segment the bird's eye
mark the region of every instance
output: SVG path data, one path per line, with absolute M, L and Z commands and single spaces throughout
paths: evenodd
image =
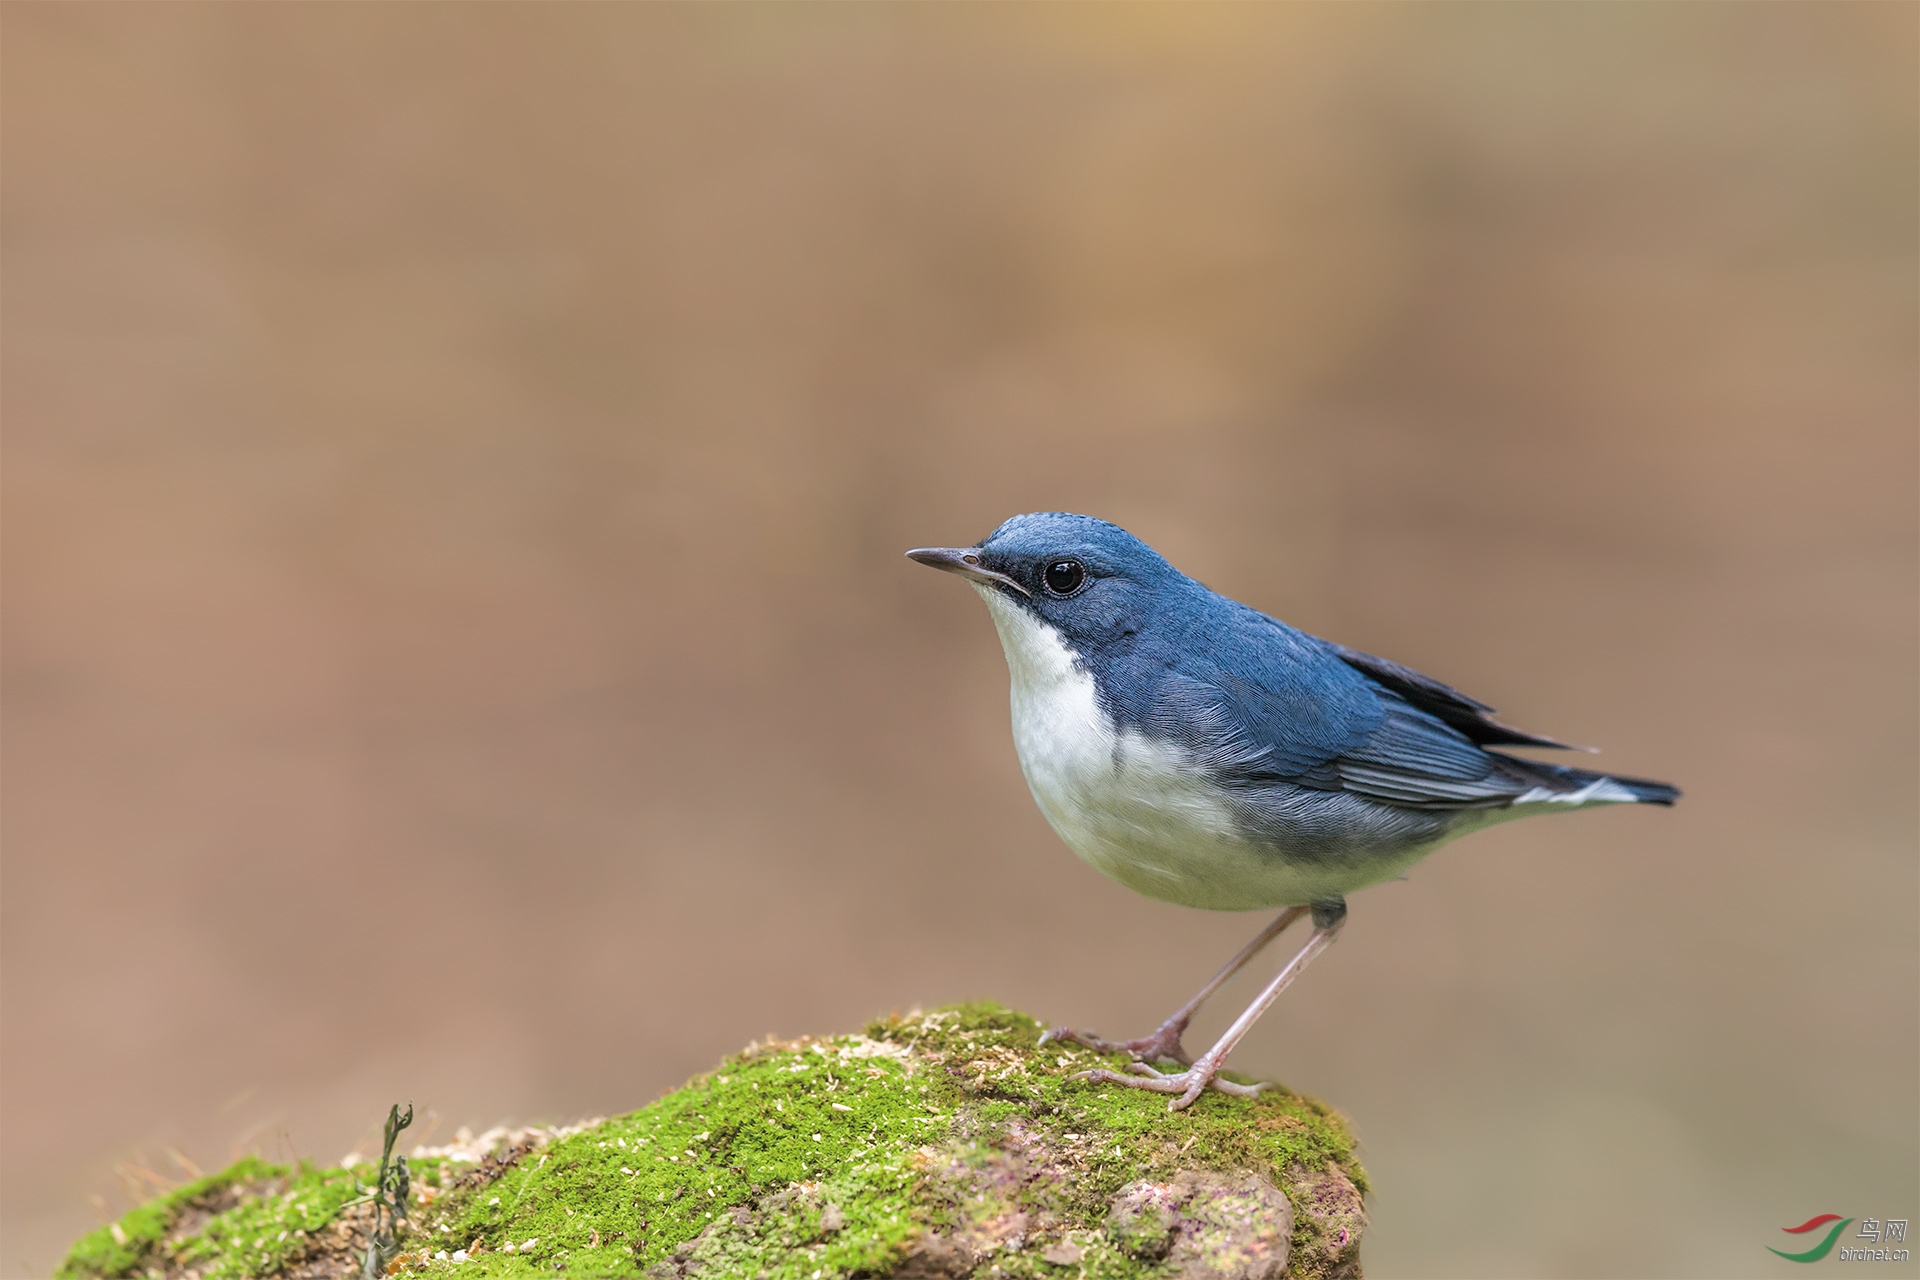
M 1079 562 L 1072 560 L 1059 560 L 1048 563 L 1043 574 L 1043 581 L 1050 592 L 1062 596 L 1070 595 L 1081 586 L 1085 578 L 1085 570 Z

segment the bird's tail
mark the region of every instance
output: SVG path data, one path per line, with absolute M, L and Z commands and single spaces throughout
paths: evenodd
M 1682 794 L 1678 788 L 1664 782 L 1613 775 L 1517 758 L 1500 753 L 1491 753 L 1510 766 L 1530 784 L 1527 790 L 1513 799 L 1512 804 L 1547 803 L 1574 805 L 1617 803 L 1635 803 L 1671 806 Z

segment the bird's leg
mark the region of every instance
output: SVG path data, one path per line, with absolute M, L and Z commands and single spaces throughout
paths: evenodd
M 1040 1038 L 1041 1045 L 1051 1041 L 1070 1041 L 1101 1052 L 1127 1052 L 1138 1062 L 1151 1064 L 1166 1057 L 1187 1066 L 1192 1060 L 1182 1046 L 1181 1038 L 1192 1018 L 1207 1000 L 1294 922 L 1307 912 L 1307 907 L 1295 907 L 1285 910 L 1215 974 L 1198 993 L 1176 1011 L 1150 1036 L 1124 1042 L 1107 1041 L 1091 1033 L 1060 1027 L 1049 1030 Z
M 1075 1074 L 1072 1079 L 1096 1083 L 1113 1083 L 1179 1095 L 1168 1104 L 1170 1112 L 1188 1107 L 1209 1086 L 1237 1096 L 1256 1096 L 1267 1084 L 1245 1085 L 1216 1079 L 1222 1062 L 1261 1015 L 1315 957 L 1331 945 L 1345 918 L 1345 901 L 1337 900 L 1313 905 L 1314 931 L 1299 951 L 1211 1048 L 1184 1072 L 1164 1073 L 1138 1062 L 1129 1065 L 1127 1074 L 1100 1069 Z

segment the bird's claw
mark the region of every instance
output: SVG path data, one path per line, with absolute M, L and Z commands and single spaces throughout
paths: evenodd
M 1189 1106 L 1209 1087 L 1237 1097 L 1255 1097 L 1271 1085 L 1267 1081 L 1250 1085 L 1219 1079 L 1217 1075 L 1218 1065 L 1203 1062 L 1178 1073 L 1163 1073 L 1143 1063 L 1128 1063 L 1123 1073 L 1101 1068 L 1075 1073 L 1068 1079 L 1093 1084 L 1109 1083 L 1181 1095 L 1169 1102 L 1168 1111 L 1179 1111 Z
M 1138 1063 L 1153 1063 L 1167 1058 L 1186 1066 L 1192 1062 L 1180 1041 L 1184 1023 L 1177 1025 L 1171 1022 L 1164 1024 L 1148 1037 L 1122 1042 L 1108 1041 L 1089 1031 L 1082 1031 L 1067 1027 L 1054 1027 L 1043 1033 L 1038 1042 L 1041 1046 L 1051 1042 L 1069 1042 L 1103 1053 L 1126 1053 Z
M 1250 1085 L 1216 1079 L 1210 1082 L 1212 1087 L 1233 1096 L 1248 1097 L 1256 1097 L 1267 1088 L 1273 1087 L 1272 1082 L 1262 1081 Z

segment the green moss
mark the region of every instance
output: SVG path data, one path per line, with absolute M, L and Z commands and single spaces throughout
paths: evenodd
M 862 1051 L 876 1042 L 851 1038 L 750 1051 L 651 1106 L 555 1144 L 537 1157 L 523 1161 L 451 1217 L 451 1237 L 486 1250 L 480 1275 L 511 1274 L 561 1261 L 588 1274 L 623 1273 L 658 1262 L 732 1208 L 793 1185 L 818 1185 L 820 1208 L 796 1212 L 793 1231 L 823 1240 L 806 1265 L 742 1259 L 748 1270 L 778 1276 L 874 1268 L 914 1229 L 908 1212 L 914 1140 L 939 1124 L 902 1058 Z M 840 1209 L 845 1225 L 826 1240 L 815 1222 L 828 1203 Z
M 140 1275 L 149 1257 L 159 1251 L 174 1221 L 194 1206 L 217 1201 L 234 1185 L 252 1182 L 272 1170 L 253 1157 L 246 1157 L 230 1168 L 175 1189 L 133 1210 L 119 1220 L 82 1238 L 56 1273 L 57 1277 Z
M 186 1240 L 177 1253 L 178 1260 L 198 1271 L 205 1280 L 273 1274 L 304 1250 L 312 1234 L 329 1224 L 344 1205 L 358 1198 L 366 1188 L 354 1175 L 366 1171 L 304 1166 L 295 1171 L 275 1170 L 275 1175 L 249 1190 L 236 1207 L 211 1219 L 203 1230 Z
M 428 1161 L 415 1172 L 425 1198 L 403 1230 L 396 1268 L 477 1277 L 631 1275 L 648 1270 L 808 1280 L 816 1276 L 883 1275 L 931 1232 L 963 1233 L 1019 1221 L 1032 1236 L 992 1255 L 1001 1275 L 1150 1276 L 1158 1264 L 1105 1233 L 1108 1204 L 1124 1185 L 1188 1170 L 1258 1170 L 1283 1189 L 1303 1171 L 1338 1170 L 1364 1191 L 1347 1128 L 1329 1109 L 1277 1087 L 1252 1100 L 1209 1092 L 1187 1111 L 1169 1114 L 1163 1094 L 1069 1081 L 1072 1072 L 1114 1062 L 1077 1046 L 1037 1045 L 1041 1024 L 994 1004 L 976 1004 L 873 1023 L 860 1035 L 756 1045 L 641 1110 L 483 1165 Z M 335 1216 L 362 1191 L 353 1170 L 281 1169 L 250 1160 L 136 1210 L 111 1229 L 86 1237 L 61 1269 L 70 1278 L 198 1271 L 203 1278 L 275 1274 L 328 1248 L 345 1258 L 363 1246 Z M 1317 1220 L 1296 1211 L 1293 1274 L 1314 1275 Z M 1079 1255 L 1071 1267 L 1046 1261 L 1045 1251 Z M 178 1229 L 197 1204 L 203 1219 Z M 1031 1174 L 1042 1152 L 1049 1176 Z
M 174 1190 L 130 1212 L 117 1223 L 88 1235 L 75 1248 L 55 1274 L 64 1278 L 142 1276 L 156 1270 L 164 1274 L 192 1268 L 205 1280 L 273 1274 L 307 1251 L 315 1234 L 332 1223 L 342 1207 L 365 1192 L 354 1170 L 303 1165 L 296 1169 L 268 1164 L 250 1155 L 222 1172 Z

